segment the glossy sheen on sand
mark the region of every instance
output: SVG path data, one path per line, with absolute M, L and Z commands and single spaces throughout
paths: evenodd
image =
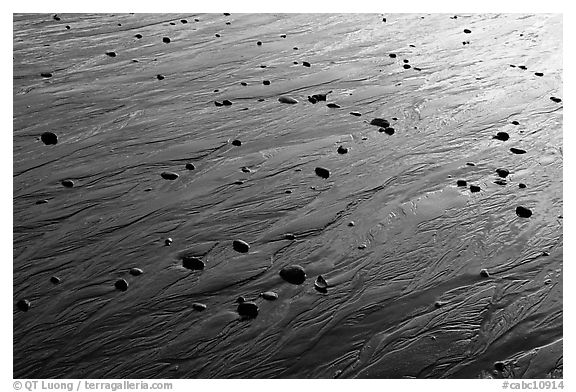
M 255 378 L 396 378 L 559 377 L 563 372 L 562 331 L 562 163 L 562 17 L 558 15 L 507 15 L 389 14 L 303 15 L 257 14 L 90 15 L 64 14 L 13 15 L 13 266 L 14 378 Z M 300 285 L 286 283 L 278 273 L 283 267 L 296 264 L 305 268 L 308 278 Z M 202 271 L 183 268 L 182 259 L 189 254 L 206 263 Z M 248 254 L 235 251 L 231 243 L 239 238 L 251 245 Z M 45 132 L 55 132 L 59 143 L 45 146 L 40 137 Z M 506 186 L 494 183 L 498 168 L 507 168 Z M 256 318 L 238 315 L 238 296 L 253 304 L 240 308 Z M 330 91 L 327 102 L 311 103 L 307 98 Z M 319 275 L 330 285 L 324 293 L 314 288 Z M 515 214 L 518 206 L 528 207 L 533 214 L 526 219 Z M 17 303 L 24 298 L 32 302 L 28 312 L 20 311 Z M 315 167 L 330 169 L 327 180 L 315 174 Z M 259 296 L 271 290 L 279 295 L 273 302 Z M 292 96 L 299 104 L 281 104 L 280 96 Z M 121 278 L 130 285 L 125 292 L 114 287 Z M 381 125 L 395 129 L 393 136 L 378 132 Z M 499 132 L 507 132 L 509 141 L 492 139 Z M 179 174 L 177 180 L 164 180 L 163 172 Z M 128 272 L 135 266 L 146 272 L 136 277 Z M 388 124 L 369 125 L 374 118 L 386 119 Z M 74 180 L 73 189 L 61 185 L 63 179 Z M 49 282 L 52 275 L 63 279 L 58 286 Z M 509 148 L 522 148 L 526 154 L 513 154 Z M 481 192 L 471 192 L 468 185 L 480 186 Z M 350 150 L 339 155 L 341 144 Z

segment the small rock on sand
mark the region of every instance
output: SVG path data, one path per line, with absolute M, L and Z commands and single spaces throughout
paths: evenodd
M 493 139 L 496 139 L 502 141 L 507 141 L 509 138 L 509 134 L 506 132 L 498 132 L 494 137 L 493 135 Z
M 258 313 L 258 306 L 253 302 L 242 302 L 238 304 L 237 310 L 238 314 L 244 318 L 250 319 L 255 318 L 257 317 Z
M 141 39 L 143 37 L 142 34 L 136 34 L 134 37 L 138 39 Z
M 535 72 L 535 75 L 540 77 L 544 76 L 544 74 L 540 72 Z
M 44 204 L 48 203 L 48 200 L 44 199 L 36 201 L 35 205 L 36 204 L 37 205 Z
M 179 176 L 178 174 L 173 172 L 165 171 L 166 172 L 162 172 L 161 175 L 162 178 L 168 180 L 176 180 Z
M 58 139 L 57 135 L 52 132 L 44 132 L 41 136 L 41 138 L 42 142 L 46 145 L 54 145 L 58 143 Z
M 328 103 L 326 106 L 330 108 L 341 108 L 341 106 L 335 103 Z
M 278 299 L 278 294 L 275 292 L 271 291 L 267 291 L 260 294 L 261 297 L 266 300 L 273 301 Z
M 164 80 L 165 78 L 165 76 L 160 74 L 156 75 L 156 78 L 159 80 Z
M 297 100 L 291 97 L 286 96 L 282 96 L 278 98 L 278 101 L 282 103 L 291 104 L 297 104 L 298 102 Z
M 326 179 L 329 178 L 330 174 L 330 172 L 328 169 L 321 167 L 316 167 L 315 170 L 316 175 L 317 175 L 322 178 Z
M 193 256 L 184 256 L 182 259 L 182 266 L 185 268 L 192 270 L 203 270 L 205 267 L 205 263 L 197 257 Z
M 195 165 L 192 163 L 187 163 L 185 167 L 188 170 L 195 170 Z
M 230 100 L 226 99 L 222 101 L 222 104 L 225 106 L 231 106 L 233 104 Z
M 165 241 L 165 246 L 171 246 L 171 245 L 173 242 L 172 238 L 167 238 Z
M 354 116 L 358 116 L 358 117 L 362 115 L 360 114 L 362 113 L 355 111 L 349 113 Z
M 299 265 L 291 265 L 285 267 L 280 270 L 279 274 L 281 277 L 283 279 L 289 283 L 297 285 L 302 284 L 306 279 L 306 275 L 305 271 L 303 267 Z
M 314 285 L 316 290 L 320 292 L 325 293 L 327 292 L 328 284 L 324 278 L 323 279 L 322 275 L 319 275 L 316 280 Z
M 193 303 L 192 306 L 193 310 L 198 311 L 203 311 L 207 309 L 207 306 L 205 304 L 201 303 Z
M 263 85 L 270 85 L 270 81 L 269 80 L 265 80 L 261 83 L 263 83 Z
M 388 122 L 387 120 L 380 118 L 373 118 L 375 119 L 371 120 L 370 125 L 378 126 L 384 128 L 386 128 L 390 126 L 389 120 Z
M 525 154 L 526 152 L 525 150 L 516 148 L 510 148 L 510 151 L 515 154 Z
M 405 69 L 410 69 L 411 67 L 411 65 L 409 64 L 404 64 L 403 67 Z
M 127 290 L 129 285 L 127 281 L 124 279 L 120 279 L 115 282 L 115 288 L 121 291 L 125 291 Z
M 56 276 L 53 276 L 50 278 L 50 282 L 54 284 L 60 284 L 61 282 L 61 278 L 60 278 Z
M 110 57 L 116 57 L 117 54 L 113 51 L 109 51 L 105 53 L 107 54 L 106 55 Z
M 522 183 L 519 183 L 519 188 L 523 189 L 526 188 L 526 184 Z
M 64 179 L 66 180 L 62 180 L 61 183 L 64 187 L 70 188 L 74 187 L 74 183 L 73 181 L 69 179 Z
M 44 72 L 40 74 L 42 77 L 46 78 L 50 78 L 54 75 L 52 73 L 48 72 Z
M 139 268 L 134 267 L 129 270 L 129 273 L 134 276 L 138 276 L 143 274 L 143 270 Z
M 471 33 L 471 30 L 467 29 L 464 29 L 464 33 L 469 34 Z
M 532 213 L 532 211 L 531 210 L 527 208 L 522 206 L 518 206 L 516 209 L 516 212 L 517 216 L 524 218 L 528 218 L 531 217 Z
M 562 102 L 562 99 L 555 97 L 550 97 L 550 98 L 553 102 L 558 103 Z
M 475 185 L 470 185 L 470 190 L 473 194 L 474 193 L 480 192 L 481 188 L 479 186 Z
M 242 142 L 240 140 L 236 139 L 232 141 L 231 144 L 235 146 L 241 146 L 242 144 Z
M 480 274 L 481 276 L 486 278 L 490 277 L 490 275 L 487 269 L 481 269 Z
M 168 37 L 163 37 L 162 41 L 165 43 L 170 43 L 171 41 L 172 40 Z
M 344 154 L 348 153 L 348 148 L 341 145 L 341 146 L 338 147 L 337 152 L 340 154 Z
M 234 240 L 232 245 L 234 250 L 241 253 L 247 253 L 250 249 L 250 245 L 246 242 L 242 240 L 237 240 L 239 239 L 235 240 Z
M 501 177 L 504 178 L 508 176 L 509 175 L 509 171 L 507 169 L 499 168 L 500 169 L 496 169 L 496 173 Z
M 465 180 L 457 180 L 457 186 L 462 187 L 468 186 L 467 185 L 467 181 Z
M 18 301 L 16 305 L 17 305 L 18 309 L 24 312 L 27 312 L 31 307 L 31 303 L 29 300 L 25 299 L 22 299 Z

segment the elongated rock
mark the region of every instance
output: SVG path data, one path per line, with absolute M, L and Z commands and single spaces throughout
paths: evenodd
M 74 187 L 74 183 L 73 181 L 69 179 L 64 179 L 66 180 L 62 180 L 61 183 L 64 187 L 70 188 Z
M 279 97 L 278 101 L 282 103 L 291 104 L 297 104 L 298 102 L 297 100 L 291 97 L 284 96 L 280 96 L 282 97 Z
M 184 256 L 182 259 L 182 266 L 185 268 L 192 270 L 203 270 L 205 267 L 205 263 L 201 260 L 198 258 L 194 256 Z
M 271 291 L 267 291 L 260 294 L 261 297 L 266 300 L 273 301 L 278 299 L 278 294 L 275 292 Z
M 138 276 L 143 274 L 143 270 L 139 268 L 134 267 L 130 269 L 129 273 L 134 276 Z
M 238 239 L 233 241 L 233 249 L 238 252 L 242 253 L 246 253 L 249 252 L 250 248 L 250 245 L 246 242 L 242 240 L 238 240 Z
M 372 125 L 380 127 L 385 128 L 389 127 L 390 125 L 389 121 L 386 120 L 381 118 L 375 118 L 369 123 Z
M 176 180 L 179 176 L 177 173 L 171 172 L 166 171 L 161 173 L 161 177 L 167 180 Z
M 330 174 L 330 172 L 328 169 L 321 167 L 316 167 L 315 170 L 316 175 L 317 175 L 322 178 L 326 179 L 329 178 Z
M 510 151 L 515 154 L 525 154 L 526 152 L 525 150 L 516 148 L 510 148 Z
M 306 279 L 306 274 L 304 268 L 299 265 L 293 265 L 282 268 L 279 273 L 280 277 L 289 283 L 297 285 L 302 284 Z
M 199 303 L 194 303 L 193 302 L 192 307 L 195 311 L 203 311 L 207 309 L 207 306 L 205 304 Z
M 56 276 L 53 276 L 50 278 L 50 282 L 54 284 L 60 284 L 61 282 L 61 278 L 60 278 Z
M 341 106 L 335 103 L 328 103 L 326 106 L 330 108 L 341 108 Z

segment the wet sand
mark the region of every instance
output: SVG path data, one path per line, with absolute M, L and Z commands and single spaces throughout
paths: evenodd
M 561 15 L 335 14 L 330 15 L 116 14 L 16 14 L 13 18 L 13 208 L 14 378 L 534 378 L 563 377 L 562 297 L 563 224 L 562 169 L 562 19 Z

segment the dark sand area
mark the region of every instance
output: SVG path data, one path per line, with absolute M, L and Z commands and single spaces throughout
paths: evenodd
M 13 14 L 13 264 L 14 378 L 557 378 L 563 375 L 562 15 L 541 14 L 455 15 L 444 14 Z

